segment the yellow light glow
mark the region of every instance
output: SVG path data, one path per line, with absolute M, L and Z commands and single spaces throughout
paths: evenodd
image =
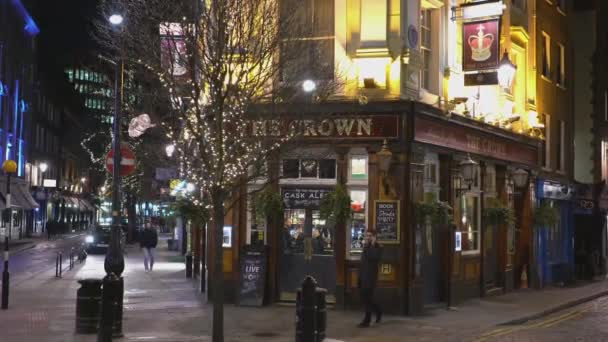
M 538 114 L 536 111 L 530 110 L 528 113 L 528 124 L 533 128 L 544 128 L 544 124 L 540 123 L 538 118 Z
M 387 0 L 380 1 L 376 0 L 361 0 L 361 40 L 365 45 L 365 42 L 386 42 L 387 17 Z
M 377 87 L 382 88 L 386 88 L 388 68 L 391 62 L 390 57 L 376 57 L 374 58 L 357 58 L 355 61 L 357 67 L 359 83 L 359 87 L 364 87 L 364 79 L 373 79 Z

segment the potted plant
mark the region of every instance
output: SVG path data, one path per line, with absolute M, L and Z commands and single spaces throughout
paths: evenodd
M 322 200 L 320 206 L 320 218 L 327 220 L 327 226 L 333 226 L 341 224 L 346 224 L 352 216 L 351 199 L 346 188 L 342 185 L 337 185 L 334 190 L 327 194 Z
M 552 206 L 547 202 L 543 202 L 539 207 L 535 208 L 534 213 L 534 225 L 537 227 L 550 227 L 556 225 L 559 219 L 559 212 L 556 208 Z
M 256 194 L 254 198 L 255 208 L 255 212 L 258 219 L 274 220 L 278 220 L 282 218 L 284 210 L 284 204 L 283 200 L 278 192 L 273 190 L 271 187 L 266 187 L 261 191 Z
M 431 223 L 434 225 L 439 225 L 448 224 L 452 222 L 452 212 L 453 208 L 446 202 L 440 201 L 431 201 L 419 202 L 414 204 L 415 217 L 418 224 Z
M 504 224 L 508 226 L 512 226 L 515 222 L 515 215 L 512 208 L 505 206 L 502 202 L 495 198 L 493 198 L 488 200 L 488 205 L 484 209 L 484 213 L 483 213 L 486 224 L 496 227 L 501 224 Z

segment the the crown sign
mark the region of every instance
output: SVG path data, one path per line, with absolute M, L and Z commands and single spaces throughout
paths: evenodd
M 491 51 L 490 49 L 494 41 L 494 35 L 491 33 L 484 33 L 485 28 L 484 25 L 479 25 L 477 28 L 477 34 L 469 36 L 468 43 L 471 49 L 472 53 L 472 59 L 477 62 L 481 62 L 485 61 L 491 57 Z

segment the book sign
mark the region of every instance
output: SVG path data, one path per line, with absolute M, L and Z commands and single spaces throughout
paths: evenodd
M 383 200 L 379 201 L 375 201 L 374 222 L 378 241 L 385 243 L 399 243 L 399 201 L 391 200 Z
M 262 306 L 264 301 L 266 270 L 266 254 L 264 249 L 250 246 L 246 246 L 241 259 L 240 276 L 240 283 L 238 297 L 239 306 Z

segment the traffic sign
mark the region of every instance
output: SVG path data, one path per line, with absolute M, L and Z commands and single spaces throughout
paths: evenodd
M 121 144 L 121 151 L 120 176 L 127 176 L 131 174 L 135 171 L 136 161 L 135 153 L 131 149 L 127 144 Z M 106 168 L 109 172 L 113 174 L 114 156 L 114 148 L 106 155 Z

